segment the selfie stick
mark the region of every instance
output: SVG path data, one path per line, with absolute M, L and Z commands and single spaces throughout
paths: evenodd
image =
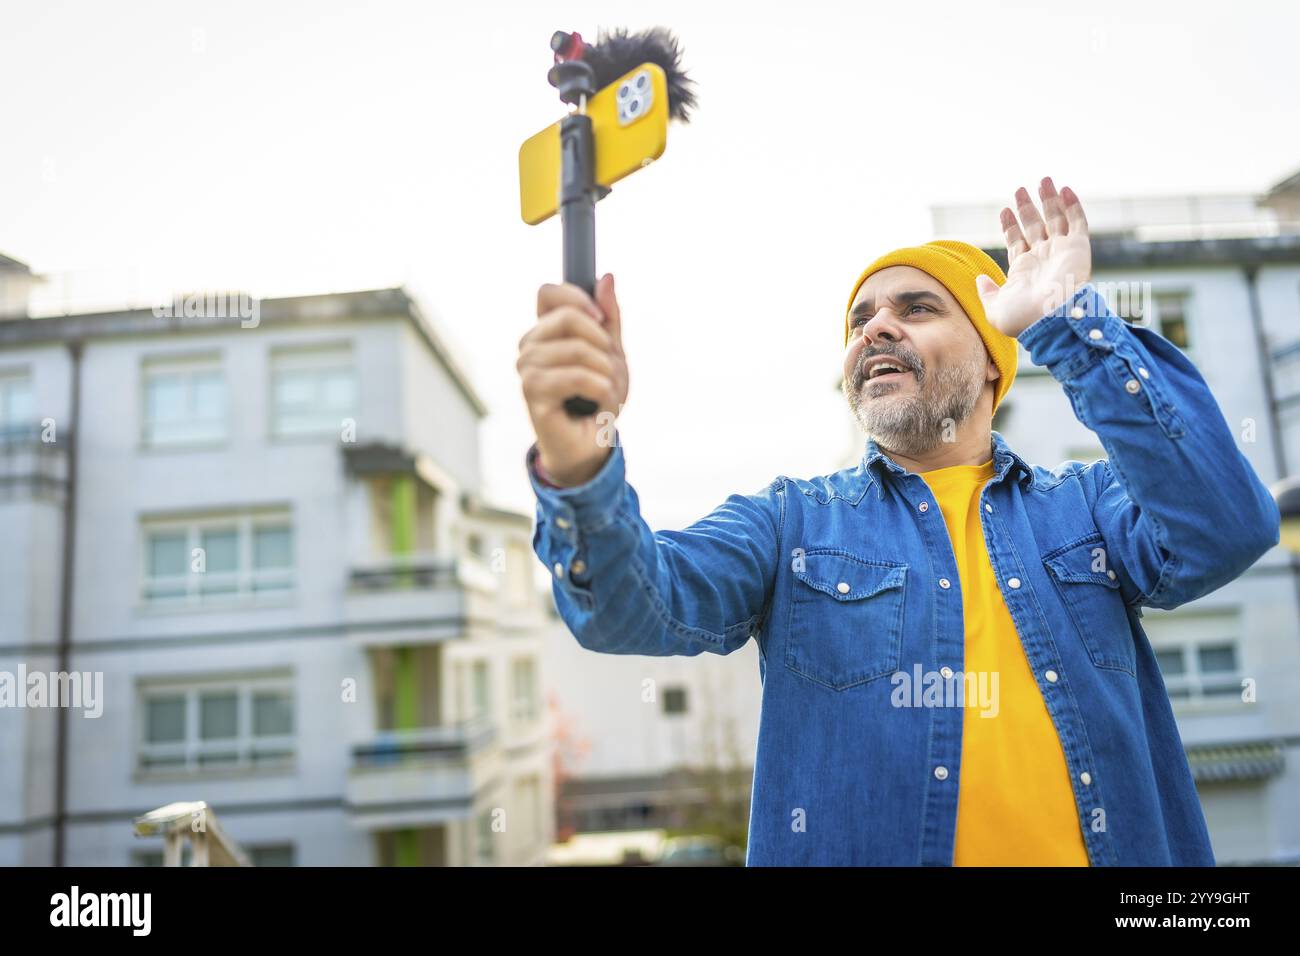
M 584 42 L 578 33 L 555 32 L 550 40 L 555 62 L 546 75 L 549 83 L 558 89 L 561 102 L 578 107 L 563 118 L 560 125 L 561 165 L 559 200 L 563 242 L 563 280 L 585 290 L 594 300 L 596 280 L 595 249 L 595 203 L 610 193 L 610 188 L 595 182 L 595 142 L 591 120 L 586 111 L 586 100 L 628 71 L 648 61 L 656 63 L 664 70 L 668 83 L 670 115 L 687 123 L 687 109 L 695 105 L 694 94 L 687 86 L 691 82 L 678 65 L 679 53 L 675 39 L 664 28 L 653 28 L 633 36 L 622 29 L 598 38 L 596 45 Z M 569 417 L 578 418 L 595 414 L 598 404 L 575 394 L 564 402 Z

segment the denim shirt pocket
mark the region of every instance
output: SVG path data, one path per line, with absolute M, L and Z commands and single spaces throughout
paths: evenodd
M 1136 677 L 1136 652 L 1128 615 L 1115 571 L 1110 566 L 1104 540 L 1100 534 L 1093 534 L 1082 540 L 1051 551 L 1043 556 L 1043 561 L 1080 639 L 1096 667 L 1122 670 Z
M 863 559 L 839 550 L 815 549 L 805 552 L 793 568 L 785 656 L 787 669 L 838 691 L 894 673 L 900 667 L 907 564 Z

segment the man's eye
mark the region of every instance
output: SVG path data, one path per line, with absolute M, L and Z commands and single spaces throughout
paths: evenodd
M 904 310 L 904 315 L 910 315 L 913 309 L 922 309 L 926 311 L 933 311 L 929 306 L 918 303 L 913 303 Z M 852 328 L 856 328 L 870 320 L 871 316 L 860 316 L 853 321 Z

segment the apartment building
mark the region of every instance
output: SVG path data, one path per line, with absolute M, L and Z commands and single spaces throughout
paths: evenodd
M 102 714 L 50 706 L 0 706 L 0 865 L 148 865 L 161 861 L 161 844 L 132 836 L 132 818 L 173 801 L 206 800 L 255 863 L 311 865 L 479 865 L 540 863 L 554 833 L 551 748 L 541 692 L 540 641 L 554 622 L 533 579 L 530 518 L 480 501 L 478 425 L 487 410 L 433 326 L 401 288 L 259 301 L 213 295 L 156 308 L 29 318 L 25 302 L 38 277 L 15 259 L 0 260 L 0 593 L 0 673 L 71 672 L 102 675 Z

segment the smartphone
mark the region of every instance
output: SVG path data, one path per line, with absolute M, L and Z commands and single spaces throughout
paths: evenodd
M 659 158 L 666 146 L 669 111 L 666 75 L 657 64 L 647 62 L 635 68 L 599 91 L 587 101 L 587 113 L 591 118 L 595 149 L 595 183 L 607 187 Z M 530 226 L 542 222 L 557 212 L 561 170 L 560 125 L 559 121 L 525 140 L 519 151 L 521 216 Z

